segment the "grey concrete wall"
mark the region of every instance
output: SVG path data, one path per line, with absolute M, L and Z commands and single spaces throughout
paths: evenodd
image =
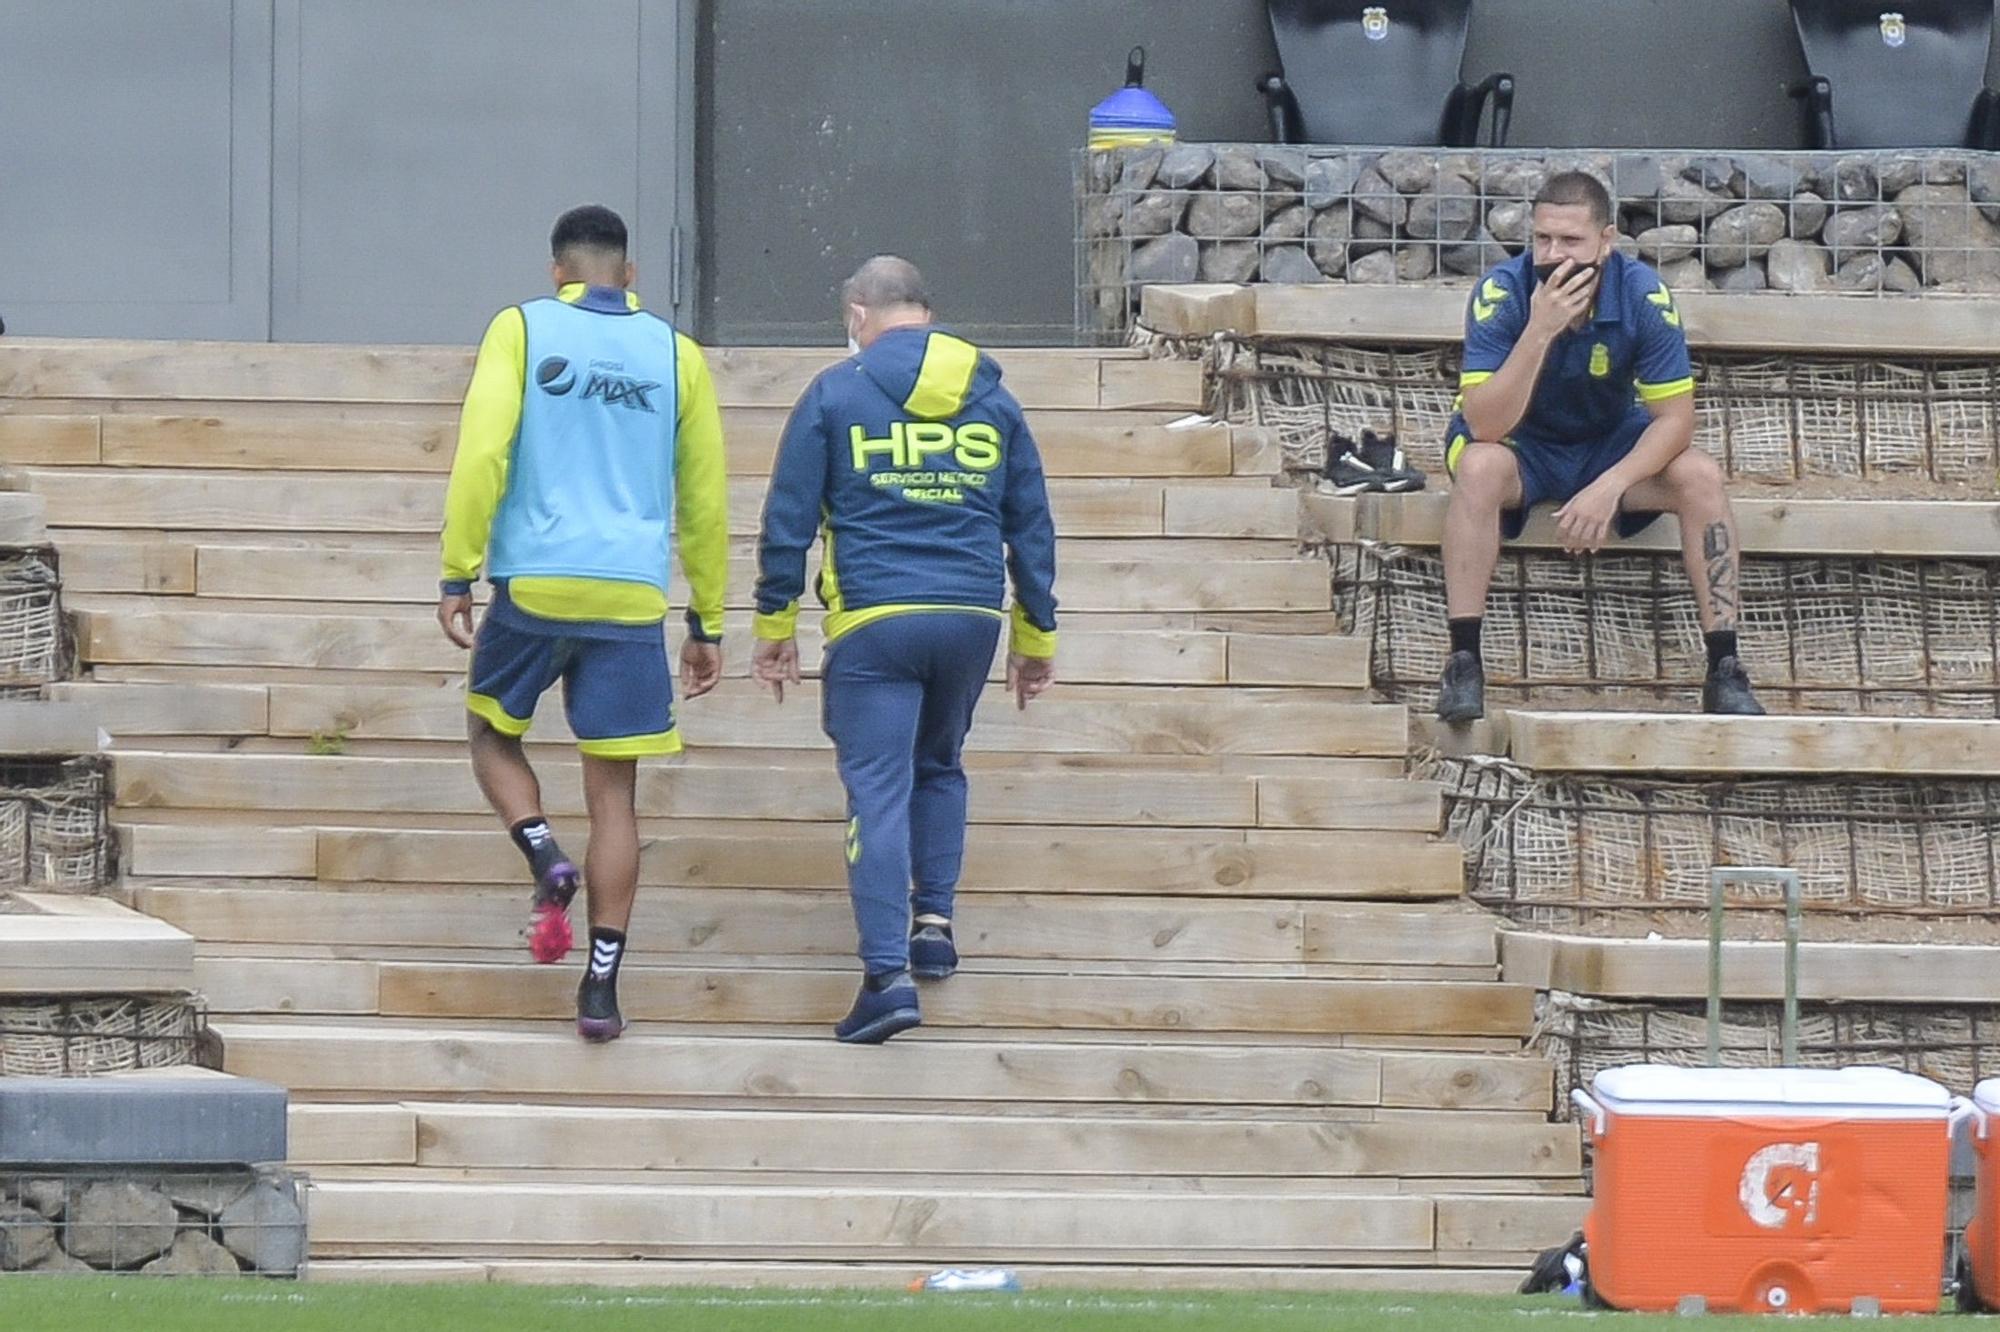
M 706 0 L 698 185 L 703 228 L 699 324 L 706 337 L 723 342 L 838 340 L 834 290 L 859 259 L 880 249 L 904 252 L 928 272 L 943 316 L 978 336 L 1007 341 L 1069 341 L 1072 322 L 1073 232 L 1069 153 L 1082 142 L 1088 108 L 1121 81 L 1124 51 L 1140 42 L 1150 50 L 1149 82 L 1174 110 L 1186 139 L 1262 139 L 1266 120 L 1253 81 L 1276 63 L 1261 0 L 771 0 Z M 1793 147 L 1802 144 L 1799 119 L 1783 88 L 1804 73 L 1784 0 L 1481 0 L 1469 35 L 1468 75 L 1506 69 L 1519 81 L 1512 143 L 1519 146 Z

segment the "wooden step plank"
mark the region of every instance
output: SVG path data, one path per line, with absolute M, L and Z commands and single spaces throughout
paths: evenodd
M 1525 1035 L 1531 1019 L 1532 989 L 1495 983 L 1344 981 L 1101 976 L 1004 976 L 961 972 L 949 986 L 934 987 L 925 995 L 925 1022 L 942 1027 L 1012 1026 L 1063 1029 L 1279 1032 L 1292 1034 Z M 628 965 L 621 973 L 621 1005 L 629 1020 L 832 1023 L 846 1012 L 853 999 L 854 977 L 844 972 L 764 971 L 751 975 L 650 969 Z M 435 1017 L 563 1018 L 575 1014 L 574 977 L 528 966 L 381 963 L 379 1010 L 384 1016 Z M 369 964 L 301 962 L 294 971 Z M 312 991 L 302 975 L 292 982 L 301 995 Z M 334 988 L 334 1002 L 345 1002 L 348 991 Z
M 1369 641 L 1364 638 L 1335 635 L 1303 634 L 1241 634 L 1231 635 L 1228 667 L 1229 683 L 1242 685 L 1352 687 L 1366 687 L 1369 677 Z
M 1190 1256 L 1222 1252 L 1287 1252 L 1315 1261 L 1340 1250 L 1430 1252 L 1437 1209 L 1427 1198 L 1388 1196 L 1277 1197 L 1199 1193 L 1178 1198 L 1163 1194 L 926 1193 L 809 1188 L 746 1189 L 626 1185 L 366 1183 L 326 1179 L 314 1190 L 314 1245 L 335 1252 L 419 1253 L 445 1236 L 454 1244 L 518 1246 L 546 1253 L 609 1249 L 624 1252 L 792 1251 L 829 1256 L 904 1251 L 930 1258 L 1016 1255 L 1025 1250 L 1059 1250 L 1075 1260 L 1161 1250 Z
M 1990 560 L 2000 526 L 2000 502 L 1957 500 L 1738 498 L 1732 500 L 1743 551 L 1766 555 L 1861 556 Z M 1403 546 L 1440 547 L 1449 495 L 1426 493 L 1348 498 L 1314 494 L 1302 496 L 1318 530 L 1332 533 L 1351 521 L 1353 538 Z M 1620 542 L 1617 549 L 1680 552 L 1682 539 L 1676 518 L 1668 514 L 1636 536 Z M 1560 550 L 1562 537 L 1549 510 L 1537 511 L 1515 545 L 1533 549 Z
M 90 465 L 101 461 L 99 421 L 95 416 L 37 415 L 0 413 L 0 459 L 11 465 Z
M 196 956 L 193 976 L 212 1013 L 363 1015 L 379 1012 L 380 964 L 371 961 L 266 959 Z
M 512 1098 L 642 1097 L 677 1101 L 966 1103 L 1007 1102 L 1304 1107 L 1390 1107 L 1542 1113 L 1551 1105 L 1552 1067 L 1545 1059 L 1521 1055 L 1410 1052 L 1285 1045 L 1162 1044 L 1155 1041 L 943 1040 L 921 1031 L 859 1059 L 831 1040 L 772 1037 L 627 1034 L 611 1060 L 558 1027 L 453 1029 L 445 1040 L 432 1028 L 218 1019 L 228 1071 L 285 1084 L 297 1095 L 370 1092 L 395 1096 L 494 1096 Z
M 89 708 L 112 737 L 171 735 L 249 736 L 265 734 L 269 728 L 269 690 L 263 686 L 226 684 L 118 684 L 79 681 L 51 684 L 46 692 L 53 699 L 74 701 Z
M 1362 779 L 1351 781 L 1331 781 L 1314 777 L 1259 777 L 1257 784 L 1258 797 L 1257 826 L 1269 828 L 1349 828 L 1437 832 L 1442 820 L 1442 789 L 1434 783 L 1405 780 Z
M 1462 891 L 1461 851 L 1455 844 L 1398 834 L 1345 833 L 1331 856 L 1324 833 L 1102 828 L 1014 828 L 995 825 L 969 837 L 961 891 L 1078 891 L 1115 894 L 1423 900 L 1458 897 Z M 641 840 L 640 883 L 679 886 L 823 888 L 840 881 L 839 829 L 797 825 L 791 837 L 730 836 L 706 832 Z M 518 854 L 494 833 L 328 828 L 318 834 L 318 876 L 331 880 L 415 883 L 502 882 L 518 874 Z M 197 855 L 187 846 L 167 870 L 134 867 L 133 873 L 200 874 Z M 236 832 L 225 828 L 215 835 L 225 859 Z M 312 868 L 283 877 L 314 877 Z
M 310 1165 L 416 1165 L 418 1161 L 418 1118 L 416 1112 L 403 1105 L 324 1105 L 293 1102 L 287 1111 L 288 1161 Z
M 1132 560 L 1070 558 L 1060 565 L 1061 597 L 1066 609 L 1117 611 L 1190 610 L 1329 610 L 1332 587 L 1323 562 L 1299 560 L 1206 560 L 1178 566 Z M 191 589 L 206 597 L 384 602 L 435 604 L 439 561 L 434 551 L 382 548 L 203 545 L 198 550 L 198 578 Z M 750 609 L 759 566 L 753 558 L 730 560 L 728 606 Z
M 1370 903 L 1225 902 L 1052 893 L 966 894 L 956 911 L 955 936 L 966 957 L 1013 959 L 1456 966 L 1492 970 L 1497 963 L 1495 922 L 1482 913 Z M 139 881 L 130 886 L 134 906 L 208 943 L 379 945 L 445 949 L 513 945 L 525 919 L 521 890 L 513 886 L 436 892 L 316 891 L 310 882 L 268 888 Z M 852 913 L 845 890 L 708 889 L 698 894 L 643 894 L 635 907 L 633 931 L 655 949 L 678 956 L 847 956 L 852 950 Z
M 1204 404 L 1204 374 L 1198 362 L 1158 358 L 1140 359 L 1105 358 L 1098 361 L 1099 393 L 1096 406 L 1105 409 L 1199 410 Z
M 484 813 L 488 807 L 467 763 L 458 758 L 368 758 L 237 754 L 211 755 L 127 751 L 115 768 L 116 802 L 130 808 L 341 810 L 428 813 Z M 1255 779 L 1147 772 L 1118 775 L 991 772 L 972 784 L 970 818 L 976 823 L 1041 823 L 1239 827 L 1255 826 L 1257 814 Z M 642 817 L 845 821 L 847 802 L 834 773 L 826 766 L 786 770 L 757 765 L 719 766 L 658 765 L 640 770 L 637 803 Z M 583 814 L 579 765 L 544 762 L 540 768 L 550 815 Z
M 1576 1127 L 1452 1116 L 1452 1121 L 1357 1123 L 1238 1120 L 1137 1120 L 1129 1118 L 920 1115 L 898 1116 L 894 1133 L 882 1133 L 879 1116 L 851 1113 L 772 1114 L 752 1112 L 426 1103 L 416 1106 L 422 1145 L 416 1162 L 422 1167 L 476 1169 L 735 1170 L 760 1172 L 1006 1174 L 1030 1162 L 1036 1175 L 1182 1175 L 1303 1178 L 1574 1177 L 1581 1171 L 1580 1139 Z
M 305 667 L 352 670 L 464 672 L 468 655 L 445 639 L 431 618 L 398 609 L 393 613 L 312 614 L 251 610 L 134 611 L 123 609 L 78 611 L 79 656 L 91 664 Z M 1060 669 L 1064 679 L 1077 683 L 1225 684 L 1229 636 L 1219 632 L 1160 630 L 1104 631 L 1064 628 Z M 805 670 L 817 671 L 820 652 L 819 625 L 801 622 L 799 640 Z M 748 616 L 738 612 L 725 620 L 725 635 L 737 644 L 748 642 Z M 725 654 L 725 674 L 740 679 L 749 672 L 745 652 Z
M 2000 721 L 1927 718 L 1774 716 L 1751 717 L 1517 711 L 1510 715 L 1510 750 L 1517 763 L 1540 770 L 1594 772 L 1850 773 L 1921 777 L 1985 777 L 2000 773 Z
M 0 397 L 155 401 L 336 402 L 459 405 L 471 373 L 472 350 L 466 347 L 11 338 L 0 350 Z M 982 347 L 1001 366 L 1004 383 L 1026 407 L 1120 407 L 1133 393 L 1181 405 L 1190 385 L 1175 362 L 1147 361 L 1121 349 Z M 789 407 L 821 370 L 844 359 L 840 349 L 812 347 L 705 347 L 719 403 Z M 1133 387 L 1106 395 L 1100 388 L 1101 367 L 1118 365 L 1112 384 Z
M 1188 537 L 1251 537 L 1295 540 L 1299 533 L 1298 492 L 1280 487 L 1240 487 L 1223 490 L 1170 485 L 1165 488 L 1165 530 L 1169 535 Z
M 449 472 L 456 444 L 457 424 L 449 420 L 352 420 L 335 417 L 251 418 L 240 416 L 150 416 L 116 413 L 103 416 L 102 462 L 120 467 L 251 469 L 334 469 L 376 472 Z
M 1710 350 L 1787 350 L 1819 355 L 1841 354 L 1979 356 L 1992 352 L 1992 329 L 2000 322 L 2000 302 L 1977 298 L 1881 303 L 1848 295 L 1809 295 L 1781 301 L 1717 293 L 1688 293 L 1677 297 L 1690 346 Z M 1273 339 L 1336 340 L 1377 343 L 1456 343 L 1463 338 L 1466 289 L 1454 287 L 1386 288 L 1335 284 L 1313 285 L 1267 284 L 1253 287 L 1254 328 L 1236 327 L 1244 315 L 1239 304 L 1182 302 L 1184 324 L 1227 318 L 1235 331 Z M 1169 319 L 1166 306 L 1156 304 L 1151 313 Z M 1184 334 L 1199 336 L 1221 329 L 1189 329 Z M 1155 326 L 1144 312 L 1142 322 Z
M 1935 944 L 1841 943 L 1808 941 L 1799 946 L 1798 994 L 1805 1000 L 1926 1004 L 1989 1004 L 2000 1000 L 2000 947 Z M 1524 983 L 1611 998 L 1702 998 L 1708 991 L 1708 946 L 1705 939 L 1605 939 L 1577 936 L 1510 933 L 1502 937 L 1506 976 Z M 1723 991 L 1733 999 L 1780 1000 L 1784 991 L 1783 943 L 1743 941 L 1723 945 Z
M 1366 751 L 1396 758 L 1406 752 L 1397 710 L 1374 705 L 1282 700 L 1204 689 L 1181 690 L 1174 702 L 1126 701 L 1123 689 L 1057 689 L 1024 711 L 1001 691 L 989 691 L 978 707 L 967 747 L 976 752 L 1319 755 Z M 341 731 L 357 739 L 456 740 L 465 730 L 464 694 L 459 688 L 275 685 L 270 688 L 270 734 L 299 737 Z M 787 692 L 787 708 L 779 709 L 752 682 L 732 680 L 681 709 L 682 724 L 706 747 L 831 747 L 829 742 L 802 726 L 790 703 L 807 717 L 818 715 L 820 686 L 810 681 Z M 570 735 L 561 709 L 551 701 L 538 711 L 533 736 L 564 740 Z
M 1442 1260 L 1508 1262 L 1567 1242 L 1581 1227 L 1591 1201 L 1582 1197 L 1525 1198 L 1441 1197 L 1437 1201 L 1436 1248 Z
M 193 594 L 196 589 L 196 548 L 188 543 L 108 540 L 82 541 L 58 539 L 65 591 L 77 593 Z
M 64 897 L 19 892 L 22 904 L 35 909 L 33 914 L 9 913 L 0 932 L 0 994 L 16 995 L 156 993 L 186 990 L 194 974 L 194 939 L 172 925 L 107 902 L 92 902 L 89 910 L 70 909 Z
M 227 876 L 247 878 L 311 878 L 316 872 L 318 831 L 309 827 L 225 827 L 128 825 L 120 828 L 121 864 L 128 874 L 172 876 Z

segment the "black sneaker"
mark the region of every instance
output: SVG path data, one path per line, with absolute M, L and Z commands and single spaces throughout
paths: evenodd
M 1359 454 L 1353 441 L 1344 435 L 1334 434 L 1328 440 L 1326 460 L 1320 473 L 1331 486 L 1334 493 L 1343 496 L 1384 491 L 1385 481 Z
M 578 990 L 577 1003 L 577 1030 L 582 1039 L 594 1043 L 602 1043 L 617 1039 L 627 1026 L 617 1003 L 615 975 L 599 977 L 587 970 Z
M 1702 695 L 1702 710 L 1707 714 L 1756 716 L 1765 715 L 1766 710 L 1755 698 L 1747 672 L 1738 657 L 1730 656 L 1722 659 L 1709 674 L 1704 684 Z
M 1404 493 L 1424 489 L 1427 480 L 1422 471 L 1410 466 L 1404 453 L 1393 435 L 1377 435 L 1373 430 L 1364 430 L 1356 456 L 1382 480 L 1381 489 L 1388 493 Z
M 1479 658 L 1471 651 L 1457 651 L 1450 655 L 1442 674 L 1436 712 L 1437 719 L 1448 724 L 1464 724 L 1480 719 L 1484 713 L 1484 685 L 1483 666 Z
M 917 987 L 908 970 L 881 977 L 868 977 L 863 981 L 849 1014 L 834 1027 L 838 1041 L 854 1044 L 878 1044 L 901 1032 L 919 1025 L 921 1020 Z
M 937 980 L 949 977 L 956 971 L 959 961 L 950 925 L 924 924 L 916 927 L 910 937 L 911 974 L 920 979 Z

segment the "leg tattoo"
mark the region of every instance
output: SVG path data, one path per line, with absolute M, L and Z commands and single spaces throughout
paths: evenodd
M 1703 532 L 1703 551 L 1706 563 L 1706 581 L 1711 612 L 1714 622 L 1711 628 L 1719 630 L 1734 629 L 1739 606 L 1738 591 L 1738 557 L 1725 522 L 1717 521 L 1709 525 Z

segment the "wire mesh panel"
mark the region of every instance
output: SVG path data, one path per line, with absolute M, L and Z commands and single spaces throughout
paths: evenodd
M 2000 157 L 1961 149 L 1819 153 L 1556 152 L 1512 149 L 1380 149 L 1193 143 L 1080 152 L 1074 174 L 1078 333 L 1115 342 L 1133 325 L 1142 287 L 1153 282 L 1468 284 L 1528 243 L 1532 198 L 1553 173 L 1578 169 L 1601 180 L 1614 202 L 1621 250 L 1655 266 L 1675 290 L 1934 296 L 2000 290 Z
M 33 695 L 44 685 L 67 676 L 70 654 L 59 604 L 60 581 L 52 558 L 47 551 L 0 548 L 0 697 Z
M 309 1182 L 305 1174 L 276 1165 L 227 1169 L 153 1170 L 57 1170 L 22 1167 L 0 1172 L 0 1271 L 33 1275 L 120 1273 L 164 1275 L 303 1277 L 306 1265 Z
M 110 787 L 108 766 L 103 758 L 91 756 L 65 760 L 0 760 L 0 889 L 25 887 L 40 891 L 85 893 L 95 891 L 115 879 L 114 844 L 109 821 Z
M 206 1014 L 199 1001 L 190 995 L 126 995 L 77 997 L 27 996 L 0 998 L 0 1076 L 48 1076 L 79 1077 L 149 1068 L 180 1067 L 204 1062 L 202 1052 L 207 1036 Z

